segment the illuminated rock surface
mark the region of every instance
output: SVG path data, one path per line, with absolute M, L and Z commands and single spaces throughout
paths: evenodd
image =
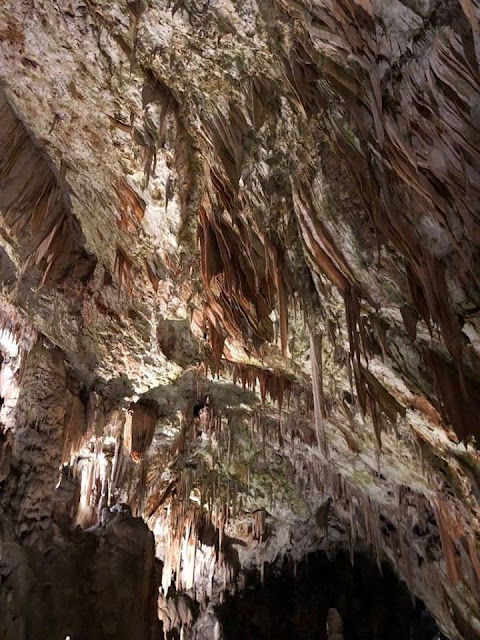
M 432 638 L 436 628 L 421 627 L 428 610 L 446 638 L 480 638 L 480 465 L 477 447 L 480 430 L 480 155 L 480 2 L 469 0 L 6 0 L 0 4 L 0 558 L 0 639 L 49 638 L 235 638 L 221 619 L 230 605 L 240 618 L 252 577 L 296 581 L 281 571 L 315 553 L 364 558 L 374 592 L 385 584 L 369 565 L 391 567 L 392 601 L 406 588 L 419 601 L 417 614 L 399 604 L 420 638 Z M 315 611 L 321 619 L 320 637 L 351 638 L 354 621 L 358 638 L 392 637 L 378 621 L 388 608 L 366 621 L 326 588 Z M 266 633 L 271 610 L 254 633 Z M 337 564 L 337 573 L 352 581 L 345 564 Z

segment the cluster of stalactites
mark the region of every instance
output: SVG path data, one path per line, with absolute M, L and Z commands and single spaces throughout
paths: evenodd
M 23 269 L 33 266 L 38 267 L 42 274 L 37 286 L 41 286 L 49 279 L 56 283 L 68 275 L 70 269 L 76 270 L 78 276 L 86 275 L 81 271 L 91 267 L 74 258 L 83 238 L 75 219 L 70 215 L 68 202 L 65 196 L 64 173 L 66 167 L 62 166 L 59 176 L 55 176 L 48 161 L 38 149 L 26 128 L 16 116 L 4 94 L 0 91 L 0 146 L 4 151 L 0 158 L 0 181 L 2 185 L 2 193 L 0 199 L 0 209 L 7 226 L 22 248 L 20 257 Z
M 206 591 L 205 595 L 211 597 L 214 576 L 222 570 L 225 589 L 231 580 L 231 569 L 225 559 L 225 531 L 230 519 L 234 519 L 242 509 L 241 500 L 234 482 L 224 482 L 217 473 L 204 473 L 201 478 L 195 477 L 192 469 L 183 470 L 174 494 L 164 509 L 156 513 L 153 519 L 155 534 L 163 538 L 164 548 L 164 564 L 162 576 L 162 587 L 165 595 L 173 581 L 177 590 L 189 590 L 203 587 Z
M 396 489 L 396 500 L 391 503 L 380 503 L 353 485 L 327 461 L 322 463 L 312 454 L 295 473 L 301 491 L 316 489 L 323 498 L 322 505 L 317 514 L 317 525 L 327 540 L 329 517 L 333 511 L 346 524 L 351 560 L 353 565 L 355 549 L 366 544 L 372 549 L 380 572 L 384 559 L 392 562 L 405 580 L 411 593 L 429 594 L 443 602 L 447 612 L 450 605 L 446 590 L 442 588 L 444 570 L 450 585 L 454 586 L 461 582 L 477 601 L 480 595 L 480 560 L 475 534 L 470 525 L 460 513 L 454 503 L 439 494 L 432 500 L 404 485 L 398 485 Z
M 157 408 L 154 402 L 143 400 L 133 404 L 127 409 L 116 409 L 105 414 L 102 397 L 94 392 L 90 394 L 86 405 L 77 394 L 67 391 L 67 401 L 63 432 L 63 464 L 71 466 L 73 478 L 78 482 L 80 491 L 79 502 L 76 514 L 76 522 L 84 527 L 97 523 L 102 508 L 113 505 L 121 496 L 128 497 L 134 511 L 139 514 L 143 511 L 146 494 L 147 469 L 145 463 L 145 456 L 152 443 L 157 420 Z
M 219 113 L 208 120 L 207 127 L 212 143 L 213 162 L 206 166 L 205 193 L 199 208 L 198 242 L 201 258 L 202 275 L 205 288 L 205 312 L 214 359 L 218 367 L 222 355 L 225 338 L 229 336 L 246 344 L 249 349 L 258 350 L 262 343 L 271 339 L 272 324 L 269 318 L 276 300 L 279 313 L 279 329 L 282 354 L 286 357 L 288 325 L 288 292 L 283 261 L 279 250 L 257 225 L 250 222 L 252 216 L 247 195 L 243 196 L 238 190 L 243 154 L 243 138 L 252 126 L 232 104 L 230 123 Z
M 292 394 L 308 394 L 308 390 L 284 372 L 267 369 L 249 365 L 243 365 L 235 362 L 232 367 L 232 378 L 235 385 L 239 380 L 244 389 L 256 391 L 258 385 L 262 403 L 264 406 L 268 395 L 273 403 L 277 404 L 280 410 L 282 409 L 285 397 L 289 407 Z
M 255 500 L 250 481 L 256 471 L 247 464 L 246 477 L 242 479 L 235 473 L 229 474 L 230 465 L 235 463 L 238 454 L 235 436 L 235 421 L 210 408 L 202 410 L 201 415 L 192 419 L 192 425 L 185 429 L 191 440 L 183 437 L 181 451 L 177 446 L 175 453 L 184 457 L 193 454 L 192 463 L 181 465 L 177 478 L 162 494 L 149 513 L 158 536 L 165 538 L 164 551 L 163 587 L 164 594 L 173 580 L 176 589 L 191 589 L 202 584 L 211 584 L 214 576 L 221 574 L 224 590 L 231 582 L 233 568 L 226 558 L 226 528 L 246 516 L 246 500 Z M 278 432 L 276 426 L 269 428 L 264 416 L 255 412 L 249 418 L 252 447 L 262 446 L 266 458 L 267 440 L 271 445 L 276 441 Z M 248 536 L 251 541 L 263 542 L 266 534 L 266 512 L 263 507 L 252 512 Z M 195 455 L 195 439 L 200 428 L 207 441 L 216 443 L 213 453 L 209 456 Z M 241 421 L 249 420 L 244 415 Z M 209 577 L 205 581 L 205 571 Z

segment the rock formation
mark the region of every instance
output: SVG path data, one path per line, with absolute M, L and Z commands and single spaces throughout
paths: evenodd
M 381 571 L 387 565 L 428 610 L 447 638 L 480 638 L 480 419 L 480 153 L 480 1 L 466 0 L 2 0 L 0 14 L 0 638 L 194 638 L 207 640 L 223 638 L 220 603 L 245 590 L 249 571 L 263 577 L 314 552 L 370 556 Z M 349 612 L 331 601 L 329 619 L 335 639 L 350 628 Z

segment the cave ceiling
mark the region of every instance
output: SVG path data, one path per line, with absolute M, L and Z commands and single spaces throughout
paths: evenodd
M 369 552 L 381 568 L 385 561 L 429 609 L 449 638 L 480 638 L 480 460 L 480 260 L 480 2 L 470 0 L 5 0 L 0 5 L 0 396 L 0 476 L 4 550 L 41 548 L 75 528 L 106 527 L 114 505 L 125 505 L 153 531 L 156 556 L 164 563 L 158 599 L 161 620 L 169 587 L 215 602 L 241 586 L 242 572 L 318 551 Z M 0 599 L 11 622 L 22 616 L 5 593 L 18 587 L 8 582 Z

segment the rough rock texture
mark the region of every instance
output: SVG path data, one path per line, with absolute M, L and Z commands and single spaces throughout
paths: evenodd
M 165 633 L 205 620 L 212 638 L 221 633 L 211 607 L 243 584 L 245 570 L 280 564 L 284 556 L 299 560 L 313 550 L 370 551 L 380 568 L 385 560 L 431 612 L 449 638 L 480 638 L 479 478 L 480 280 L 478 207 L 480 184 L 479 0 L 84 0 L 4 0 L 0 7 L 0 276 L 1 280 L 0 469 L 2 517 L 13 545 L 44 550 L 51 535 L 68 542 L 74 526 L 95 527 L 116 503 L 126 503 L 154 532 L 156 555 L 164 562 L 157 608 Z
M 160 627 L 155 615 L 156 575 L 153 535 L 142 521 L 127 514 L 117 513 L 106 525 L 88 533 L 76 531 L 66 538 L 60 536 L 45 538 L 48 545 L 44 552 L 38 548 L 21 546 L 4 531 L 0 540 L 2 588 L 0 598 L 0 632 L 2 639 L 30 639 L 79 638 L 141 640 L 145 638 L 160 638 Z

